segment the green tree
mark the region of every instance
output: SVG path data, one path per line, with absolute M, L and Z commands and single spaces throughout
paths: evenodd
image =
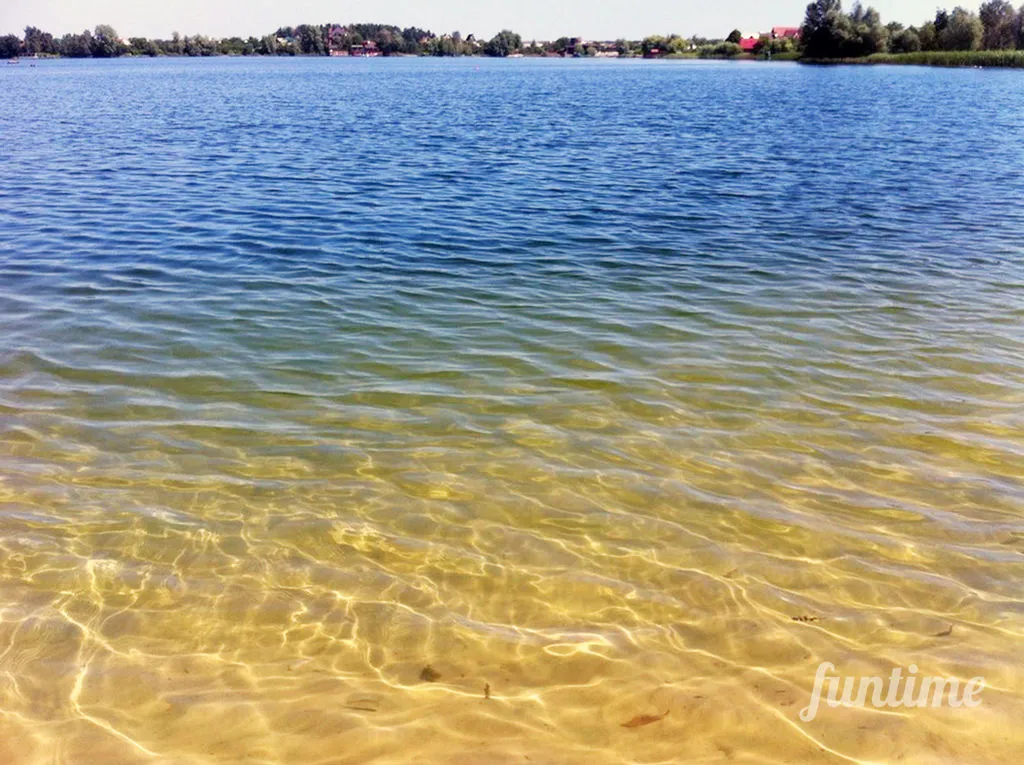
M 888 49 L 889 34 L 888 30 L 881 22 L 879 13 L 872 7 L 865 8 L 857 1 L 849 15 L 852 28 L 852 33 L 846 44 L 844 55 L 851 56 L 864 56 L 884 52 Z
M 742 33 L 739 29 L 734 29 L 727 37 L 725 41 L 731 43 L 735 44 L 739 44 L 742 39 Z
M 922 25 L 917 31 L 921 46 L 920 50 L 927 51 L 931 51 L 938 50 L 938 34 L 934 21 L 929 21 Z
M 400 31 L 396 28 L 380 28 L 376 34 L 374 40 L 382 55 L 387 56 L 395 55 L 404 52 L 406 43 Z
M 62 37 L 58 45 L 60 55 L 71 58 L 87 58 L 92 56 L 92 34 L 87 30 L 80 34 L 67 34 Z
M 801 38 L 806 56 L 813 58 L 832 58 L 842 56 L 845 42 L 851 34 L 849 19 L 842 11 L 841 0 L 815 0 L 807 6 L 804 22 L 801 29 Z
M 131 55 L 140 56 L 147 56 L 154 57 L 160 54 L 160 49 L 155 41 L 144 38 L 137 37 L 133 37 L 128 40 L 129 46 L 129 51 Z
M 38 54 L 42 55 L 58 53 L 58 48 L 52 34 L 43 32 L 37 28 L 31 26 L 27 26 L 24 31 L 24 49 L 26 54 L 31 55 Z
M 9 34 L 0 37 L 0 58 L 14 58 L 19 55 L 21 48 L 21 40 L 15 35 Z
M 110 58 L 122 55 L 126 52 L 126 46 L 121 42 L 118 34 L 113 26 L 102 24 L 95 27 L 90 43 L 92 56 L 98 58 Z
M 709 44 L 698 49 L 698 56 L 701 58 L 731 58 L 736 57 L 742 54 L 742 49 L 738 44 L 725 42 L 714 44 Z
M 295 30 L 295 36 L 298 41 L 300 51 L 304 54 L 311 55 L 325 55 L 327 52 L 324 36 L 324 30 L 321 26 L 304 24 L 299 26 Z
M 978 15 L 983 27 L 982 47 L 987 50 L 1010 49 L 1016 47 L 1016 43 L 1018 14 L 1008 0 L 988 0 L 981 4 Z
M 978 50 L 981 46 L 984 32 L 984 28 L 981 21 L 976 14 L 958 6 L 948 15 L 948 22 L 938 35 L 939 47 L 944 50 Z
M 186 36 L 183 40 L 182 47 L 184 55 L 192 57 L 207 57 L 216 55 L 218 52 L 218 46 L 216 42 L 206 36 L 198 35 L 193 36 Z
M 417 55 L 422 53 L 425 45 L 429 44 L 434 37 L 433 32 L 416 27 L 410 27 L 402 30 L 401 35 L 405 44 L 404 49 L 404 53 Z
M 688 40 L 681 37 L 677 34 L 670 34 L 664 41 L 663 52 L 669 54 L 678 54 L 683 53 L 689 50 L 690 44 Z
M 551 48 L 554 53 L 564 56 L 570 47 L 570 39 L 567 37 L 560 37 L 551 44 Z
M 275 35 L 267 35 L 260 40 L 257 52 L 262 55 L 276 55 L 277 51 L 277 43 Z
M 217 52 L 222 55 L 247 55 L 247 43 L 241 37 L 235 37 L 225 38 L 221 39 L 217 45 Z
M 769 55 L 787 54 L 792 52 L 796 49 L 796 44 L 793 38 L 785 37 L 779 37 L 773 38 L 769 35 L 762 35 L 755 45 L 754 52 L 758 54 Z
M 505 57 L 518 51 L 522 46 L 521 36 L 509 30 L 502 30 L 484 45 L 484 53 L 489 56 L 498 57 Z
M 849 14 L 843 13 L 840 0 L 817 0 L 808 5 L 801 36 L 805 55 L 812 58 L 858 57 L 885 51 L 888 45 L 889 31 L 882 23 L 880 16 L 874 8 L 864 8 L 858 1 Z
M 660 55 L 666 53 L 666 38 L 660 35 L 655 35 L 644 38 L 641 42 L 641 51 L 644 56 Z
M 922 47 L 921 39 L 917 31 L 912 28 L 897 31 L 890 39 L 890 50 L 895 53 L 910 53 L 920 51 Z

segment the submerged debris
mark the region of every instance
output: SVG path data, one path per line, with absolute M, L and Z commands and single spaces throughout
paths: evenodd
M 491 698 L 490 691 L 490 687 L 489 683 L 485 683 L 484 688 L 484 692 L 483 690 L 485 700 L 489 700 Z
M 667 710 L 664 714 L 658 715 L 638 715 L 626 722 L 621 724 L 621 727 L 630 728 L 634 728 L 643 726 L 658 722 L 664 719 L 668 715 L 670 710 Z
M 354 710 L 357 712 L 377 712 L 377 707 L 372 707 L 368 704 L 365 706 L 360 706 L 356 704 L 346 704 L 345 707 L 346 710 Z
M 621 725 L 622 727 L 631 728 L 639 727 L 662 721 L 669 713 L 668 709 L 666 712 L 660 715 L 638 715 Z
M 795 616 L 791 617 L 792 621 L 803 623 L 812 623 L 820 621 L 820 617 L 814 616 L 802 615 L 800 616 Z
M 381 702 L 379 697 L 374 695 L 366 695 L 354 694 L 347 698 L 343 706 L 347 709 L 366 712 L 378 712 Z
M 951 624 L 947 629 L 937 633 L 932 636 L 936 637 L 946 637 L 951 635 L 953 631 L 954 626 L 955 625 Z
M 440 679 L 442 674 L 433 669 L 431 665 L 427 665 L 422 670 L 419 676 L 421 681 L 430 682 L 435 682 Z

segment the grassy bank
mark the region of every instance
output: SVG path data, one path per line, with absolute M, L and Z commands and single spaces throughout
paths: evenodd
M 991 67 L 1024 68 L 1024 50 L 989 50 L 985 51 L 925 51 L 913 53 L 893 54 L 875 54 L 861 58 L 839 59 L 802 59 L 803 63 L 820 64 L 880 64 L 913 65 L 948 67 Z

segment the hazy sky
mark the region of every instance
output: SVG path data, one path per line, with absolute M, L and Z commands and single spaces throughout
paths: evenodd
M 311 23 L 368 21 L 427 28 L 437 33 L 457 30 L 488 37 L 507 27 L 530 39 L 553 39 L 565 35 L 598 39 L 633 38 L 673 32 L 688 36 L 724 37 L 733 27 L 750 34 L 778 25 L 799 25 L 808 0 L 531 0 L 379 0 L 371 3 L 346 0 L 69 0 L 0 0 L 0 33 L 20 33 L 29 24 L 58 35 L 93 27 L 100 23 L 111 24 L 122 36 L 169 37 L 172 31 L 213 36 L 261 36 L 283 26 Z M 938 0 L 879 0 L 872 2 L 886 22 L 894 20 L 916 24 L 933 16 Z

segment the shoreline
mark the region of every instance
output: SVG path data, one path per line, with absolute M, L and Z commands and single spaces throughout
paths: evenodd
M 852 58 L 798 58 L 799 63 L 810 65 L 830 66 L 843 65 L 880 65 L 925 66 L 951 68 L 1024 68 L 1024 50 L 1013 50 L 981 51 L 926 51 L 910 53 L 879 53 L 864 57 Z
M 387 56 L 346 56 L 336 57 L 300 53 L 287 55 L 218 53 L 204 56 L 192 56 L 185 54 L 162 54 L 155 56 L 128 54 L 110 58 L 125 59 L 252 58 L 266 59 L 283 58 L 465 58 L 475 59 L 510 58 L 538 60 L 549 59 L 683 61 L 735 61 L 769 63 L 797 63 L 811 66 L 878 65 L 923 66 L 947 68 L 985 68 L 1024 69 L 1024 50 L 1000 51 L 933 51 L 895 54 L 889 53 L 852 58 L 807 58 L 792 54 L 780 54 L 770 58 L 752 55 L 727 56 L 723 55 L 701 55 L 697 53 L 679 53 L 660 56 L 583 56 L 579 57 L 523 54 L 519 56 L 497 57 L 480 54 L 457 56 L 436 56 L 421 54 L 398 54 Z M 84 60 L 105 60 L 101 57 L 81 57 L 44 54 L 33 56 L 25 56 L 9 61 Z

